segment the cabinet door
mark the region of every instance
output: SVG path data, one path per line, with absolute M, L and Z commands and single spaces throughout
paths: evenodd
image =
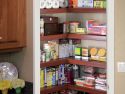
M 0 39 L 3 43 L 4 40 L 4 42 L 17 41 L 16 37 L 17 27 L 17 15 L 18 17 L 17 12 L 18 9 L 17 4 L 18 0 L 1 0 L 0 7 Z
M 1 0 L 0 5 L 0 42 L 6 41 L 7 39 L 7 27 L 6 29 L 7 23 L 7 10 L 6 12 L 7 8 L 7 1 L 5 0 Z
M 26 13 L 25 4 L 25 0 L 0 0 L 0 50 L 3 49 L 5 49 L 23 47 L 25 46 L 26 32 L 26 24 L 25 21 L 26 23 L 25 13 L 26 15 L 25 11 Z

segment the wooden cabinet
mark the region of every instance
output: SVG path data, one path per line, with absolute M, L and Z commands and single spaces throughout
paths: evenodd
M 21 48 L 26 46 L 26 8 L 25 4 L 26 6 L 25 0 L 1 0 L 0 3 L 0 50 L 12 49 Z

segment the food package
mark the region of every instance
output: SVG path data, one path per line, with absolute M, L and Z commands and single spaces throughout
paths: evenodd
M 68 5 L 70 8 L 73 7 L 73 0 L 68 0 Z
M 86 66 L 84 68 L 84 72 L 92 74 L 95 72 L 95 68 L 94 67 Z
M 52 1 L 50 0 L 46 0 L 45 3 L 45 8 L 49 9 L 52 8 Z
M 48 69 L 47 72 L 47 78 L 46 76 L 47 82 L 47 86 L 52 86 L 52 73 L 51 69 Z
M 63 8 L 68 7 L 68 0 L 57 0 L 55 1 L 59 1 L 59 7 Z
M 97 77 L 95 81 L 95 83 L 103 85 L 106 85 L 107 81 L 106 79 L 102 79 Z
M 106 79 L 106 73 L 102 73 L 104 74 L 100 73 L 99 72 L 98 77 L 102 79 Z
M 59 0 L 52 0 L 52 8 L 59 8 Z
M 62 58 L 69 57 L 71 52 L 70 52 L 72 48 L 71 49 L 71 45 L 67 44 L 60 44 L 59 47 L 59 58 Z
M 76 28 L 76 33 L 81 34 L 85 34 L 86 30 L 85 28 Z
M 70 33 L 76 33 L 76 31 L 80 24 L 81 23 L 77 21 L 74 21 L 70 22 Z
M 106 35 L 107 33 L 107 26 L 103 23 L 99 23 L 98 21 L 91 19 L 92 20 L 87 20 L 86 23 L 87 33 L 89 34 L 102 35 Z
M 77 78 L 79 79 L 74 79 L 75 84 L 79 86 L 84 86 L 85 81 L 84 83 L 85 79 L 83 78 Z
M 89 49 L 87 48 L 82 48 L 82 60 L 87 60 L 88 62 L 89 58 Z
M 40 0 L 40 8 L 42 9 L 46 8 L 46 0 Z
M 78 6 L 79 8 L 83 7 L 82 4 L 83 0 L 78 0 Z
M 89 8 L 93 8 L 93 2 L 94 4 L 93 0 L 78 0 L 78 7 Z
M 105 8 L 105 2 L 107 1 L 103 0 L 94 0 L 94 8 Z
M 78 6 L 78 0 L 72 0 L 73 4 L 73 8 L 77 8 Z
M 44 87 L 44 71 L 45 70 L 41 69 L 40 74 L 40 86 L 41 88 Z
M 107 28 L 108 27 L 104 25 L 102 26 L 93 26 L 87 30 L 91 31 L 90 32 L 89 34 L 102 35 L 106 35 Z
M 104 85 L 96 84 L 95 87 L 95 89 L 106 91 L 107 89 L 108 88 Z
M 94 88 L 95 80 L 95 78 L 91 77 L 81 77 L 83 78 L 74 79 L 74 81 L 76 85 L 85 87 L 90 88 Z
M 106 49 L 102 48 L 90 48 L 90 52 L 89 50 L 90 54 L 90 59 L 93 60 L 102 61 L 106 61 Z
M 99 57 L 99 61 L 106 61 L 106 49 L 102 48 L 101 47 L 98 51 L 98 54 L 97 54 Z
M 87 8 L 93 8 L 93 0 L 82 0 L 82 7 Z
M 75 60 L 76 59 L 80 60 L 81 58 L 82 53 L 81 55 L 82 48 L 80 47 L 75 47 L 74 52 L 75 56 Z
M 75 51 L 74 52 L 76 56 L 81 56 L 81 54 L 82 48 L 80 47 L 75 47 Z

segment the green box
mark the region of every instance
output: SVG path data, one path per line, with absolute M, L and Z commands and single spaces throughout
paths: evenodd
M 78 47 L 76 47 L 74 53 L 76 55 L 81 56 L 81 54 L 82 48 Z

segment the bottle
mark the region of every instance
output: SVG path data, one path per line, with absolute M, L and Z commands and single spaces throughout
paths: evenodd
M 79 67 L 77 65 L 73 65 L 73 75 L 74 79 L 80 78 L 79 77 Z
M 51 57 L 50 58 L 51 55 L 50 48 L 49 44 L 44 44 L 45 57 L 46 62 L 50 61 Z
M 42 17 L 40 20 L 40 32 L 43 37 L 44 34 L 44 21 Z

